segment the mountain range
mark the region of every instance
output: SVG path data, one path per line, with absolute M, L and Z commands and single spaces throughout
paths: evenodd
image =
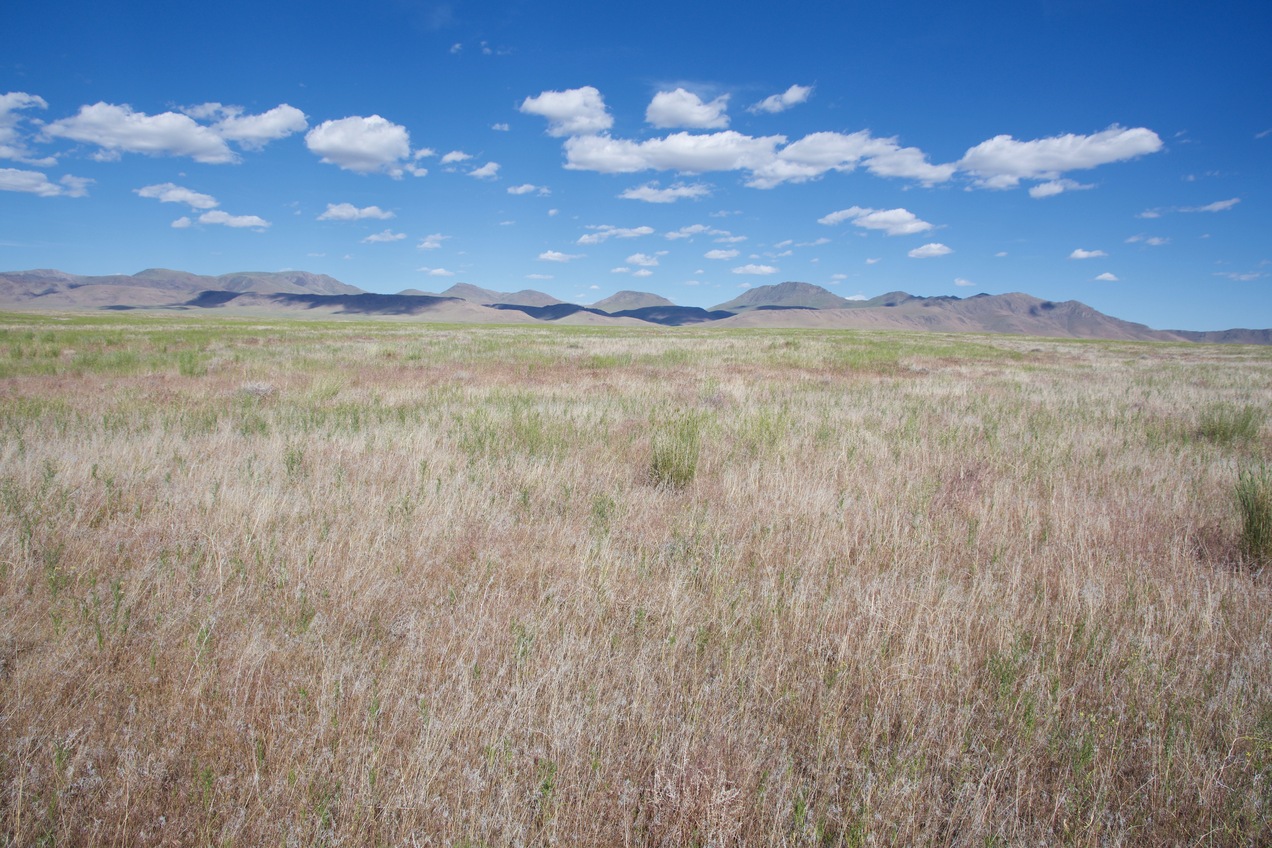
M 369 293 L 331 277 L 302 271 L 233 273 L 213 277 L 166 269 L 149 269 L 133 275 L 80 276 L 54 270 L 0 272 L 0 309 L 66 311 L 143 309 L 232 314 L 295 313 L 400 317 L 442 322 L 681 326 L 700 323 L 723 327 L 907 330 L 998 333 L 1073 338 L 1272 344 L 1272 329 L 1237 329 L 1213 331 L 1158 330 L 1109 316 L 1077 301 L 1050 302 L 1022 293 L 994 295 L 919 297 L 896 291 L 866 300 L 848 300 L 812 283 L 790 282 L 752 288 L 736 298 L 707 309 L 678 306 L 661 295 L 625 290 L 589 306 L 564 302 L 539 291 L 498 292 L 461 282 L 438 294 L 411 289 L 394 294 Z

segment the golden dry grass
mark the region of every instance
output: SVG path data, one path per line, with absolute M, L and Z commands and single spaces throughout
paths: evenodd
M 1240 549 L 1237 475 L 1268 457 L 1272 359 L 1266 349 L 893 334 L 422 327 L 405 325 L 0 318 L 0 845 L 283 845 L 1256 845 L 1272 839 L 1272 705 L 1268 577 Z M 1209 439 L 1202 424 L 1227 409 L 1251 410 L 1256 424 L 1233 439 Z

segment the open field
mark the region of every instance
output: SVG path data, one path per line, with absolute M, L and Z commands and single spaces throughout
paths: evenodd
M 1272 489 L 1272 348 L 884 333 L 430 326 L 387 322 L 201 321 L 118 316 L 64 319 L 8 315 L 0 329 L 0 845 L 1257 845 L 1272 841 L 1272 596 L 1264 546 L 1236 494 Z

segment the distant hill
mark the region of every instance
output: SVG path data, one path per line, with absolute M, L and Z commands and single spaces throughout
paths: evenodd
M 784 282 L 779 284 L 752 288 L 733 300 L 711 307 L 712 311 L 728 311 L 736 313 L 763 308 L 804 308 L 821 309 L 844 308 L 851 306 L 851 302 L 819 286 L 800 282 Z
M 466 283 L 457 283 L 440 294 L 445 297 L 454 297 L 482 305 L 503 304 L 538 307 L 551 306 L 563 302 L 545 293 L 528 289 L 512 293 L 500 292 L 482 288 Z
M 1221 343 L 1272 344 L 1272 329 L 1235 329 L 1200 332 L 1155 329 L 1109 316 L 1077 301 L 1051 302 L 1021 293 L 994 295 L 919 297 L 898 290 L 865 300 L 847 300 L 817 285 L 792 281 L 754 288 L 710 310 L 676 305 L 660 295 L 624 290 L 591 306 L 567 303 L 534 289 L 507 293 L 459 282 L 439 295 L 411 288 L 394 295 L 369 293 L 328 276 L 299 271 L 231 273 L 214 277 L 167 269 L 150 269 L 131 275 L 80 276 L 49 269 L 0 273 L 0 309 L 72 311 L 81 310 L 180 310 L 243 315 L 294 314 L 355 315 L 448 322 L 487 323 L 555 323 L 599 326 L 706 325 L 724 327 L 891 330 L 1017 334 L 1048 337 Z
M 652 307 L 675 307 L 674 303 L 666 298 L 655 294 L 625 290 L 616 293 L 593 304 L 592 307 L 608 313 L 615 313 Z

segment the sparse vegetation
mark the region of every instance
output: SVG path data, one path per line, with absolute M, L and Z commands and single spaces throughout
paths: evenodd
M 1249 404 L 1238 406 L 1226 403 L 1213 403 L 1204 408 L 1201 414 L 1197 430 L 1200 437 L 1220 445 L 1245 444 L 1251 443 L 1258 437 L 1264 418 L 1263 412 L 1256 406 Z
M 1272 840 L 1272 602 L 1269 552 L 1270 447 L 1262 428 L 1272 391 L 1272 351 L 1262 348 L 867 333 L 422 326 L 394 323 L 175 320 L 117 316 L 0 319 L 0 844 L 1140 845 L 1262 845 Z M 1233 437 L 1198 436 L 1199 422 L 1221 408 Z

